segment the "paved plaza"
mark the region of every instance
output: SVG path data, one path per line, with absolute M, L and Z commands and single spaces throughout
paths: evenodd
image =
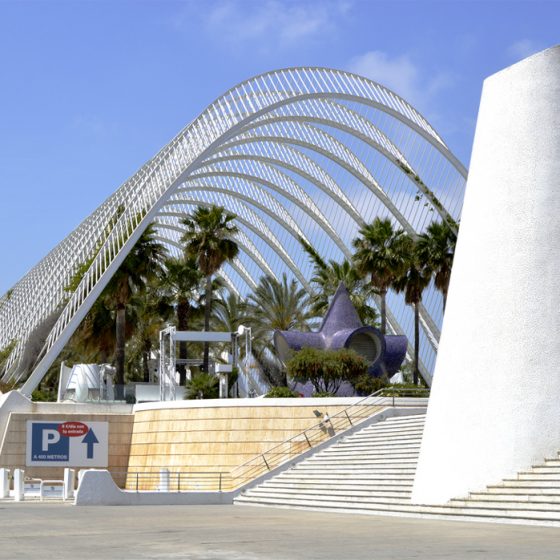
M 552 560 L 559 557 L 560 543 L 560 529 L 528 526 L 455 522 L 327 513 L 252 507 L 230 506 L 78 507 L 50 503 L 2 503 L 0 507 L 0 559 L 50 559 L 65 560 L 111 559 L 262 560 L 334 559 L 354 560 L 417 559 Z

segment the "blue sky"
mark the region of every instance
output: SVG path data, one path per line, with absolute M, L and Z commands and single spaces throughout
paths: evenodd
M 306 65 L 328 66 L 356 71 L 394 89 L 424 113 L 460 159 L 468 165 L 482 82 L 487 76 L 535 52 L 560 42 L 560 2 L 518 1 L 402 1 L 316 0 L 294 2 L 277 0 L 112 1 L 0 0 L 0 295 L 7 290 L 176 133 L 230 86 L 255 74 L 279 67 Z

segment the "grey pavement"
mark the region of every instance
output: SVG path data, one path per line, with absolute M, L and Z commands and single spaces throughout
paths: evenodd
M 132 507 L 77 507 L 52 503 L 4 503 L 0 504 L 0 559 L 85 560 L 94 559 L 121 560 L 154 559 L 221 560 L 305 560 L 414 559 L 555 560 L 560 558 L 560 528 L 554 528 L 414 519 L 237 506 L 154 506 Z

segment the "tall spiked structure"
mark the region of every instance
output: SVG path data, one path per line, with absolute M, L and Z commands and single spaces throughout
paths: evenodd
M 560 45 L 535 55 L 488 78 L 484 83 L 461 224 L 427 419 L 412 499 L 418 503 L 442 503 L 497 482 L 556 454 L 560 441 L 560 224 Z
M 238 216 L 240 256 L 221 271 L 231 290 L 247 294 L 262 274 L 278 275 L 286 271 L 307 289 L 311 270 L 300 244 L 300 237 L 313 244 L 326 259 L 351 257 L 351 242 L 362 224 L 385 215 L 414 236 L 432 220 L 457 220 L 460 214 L 466 171 L 425 118 L 407 102 L 383 86 L 362 77 L 337 70 L 314 68 L 292 68 L 269 72 L 240 83 L 215 101 L 140 169 L 7 293 L 0 300 L 0 349 L 13 349 L 0 374 L 3 380 L 25 381 L 22 391 L 28 395 L 44 375 L 148 224 L 154 223 L 159 237 L 173 253 L 180 254 L 181 219 L 199 205 L 219 204 Z M 439 339 L 441 299 L 434 289 L 426 296 L 421 312 L 424 339 L 423 368 L 427 375 L 432 370 Z M 390 328 L 395 334 L 411 330 L 410 315 L 399 296 L 390 296 Z M 72 294 L 65 289 L 76 270 L 87 262 L 89 268 Z

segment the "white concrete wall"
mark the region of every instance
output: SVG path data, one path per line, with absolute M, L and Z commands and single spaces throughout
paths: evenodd
M 207 505 L 229 504 L 233 502 L 234 492 L 136 492 L 120 490 L 114 482 L 108 470 L 88 470 L 83 473 L 75 498 L 75 505 Z
M 487 79 L 484 83 L 457 249 L 422 446 L 412 499 L 417 503 L 441 503 L 500 480 L 560 450 L 560 45 L 535 55 Z

